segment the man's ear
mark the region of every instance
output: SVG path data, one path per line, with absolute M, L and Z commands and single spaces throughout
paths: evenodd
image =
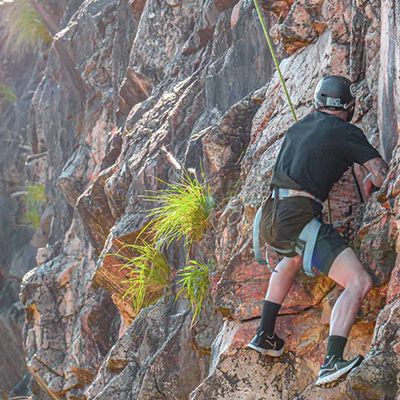
M 345 122 L 351 122 L 352 118 L 353 119 L 355 108 L 355 107 L 354 105 L 351 109 L 347 110 L 347 121 Z

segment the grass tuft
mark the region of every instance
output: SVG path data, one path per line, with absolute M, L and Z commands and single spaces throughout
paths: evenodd
M 22 199 L 25 207 L 25 211 L 23 217 L 24 222 L 32 226 L 37 230 L 40 226 L 40 211 L 43 204 L 47 201 L 47 197 L 45 191 L 45 186 L 40 184 L 29 184 L 25 193 Z
M 150 243 L 144 242 L 141 244 L 125 244 L 119 251 L 128 248 L 138 255 L 131 257 L 125 256 L 119 253 L 112 254 L 108 253 L 122 259 L 125 262 L 121 265 L 120 269 L 128 270 L 128 279 L 121 281 L 128 286 L 123 296 L 123 300 L 127 297 L 132 301 L 133 309 L 137 313 L 144 307 L 150 305 L 160 298 L 165 287 L 169 286 L 171 275 L 171 269 L 164 255 Z
M 17 101 L 17 97 L 13 89 L 9 86 L 2 84 L 0 84 L 0 105 L 3 101 L 12 104 L 13 104 Z
M 24 54 L 40 50 L 43 43 L 48 44 L 52 41 L 52 37 L 48 30 L 46 25 L 40 15 L 29 0 L 14 0 L 8 2 L 7 7 L 3 7 L 0 11 L 5 14 L 1 27 L 6 33 L 5 47 L 10 53 L 19 54 Z
M 135 244 L 124 244 L 116 254 L 108 253 L 121 259 L 123 263 L 120 268 L 128 270 L 128 278 L 121 282 L 127 285 L 123 298 L 128 297 L 132 302 L 134 312 L 138 313 L 141 309 L 153 303 L 161 297 L 165 288 L 169 286 L 174 279 L 174 274 L 162 252 L 167 247 L 175 240 L 185 238 L 185 244 L 189 249 L 193 241 L 202 240 L 210 222 L 211 213 L 214 207 L 214 201 L 211 195 L 209 185 L 199 182 L 195 176 L 185 173 L 180 183 L 168 183 L 161 181 L 166 185 L 165 189 L 155 191 L 154 195 L 142 196 L 148 201 L 158 203 L 159 206 L 149 211 L 147 215 L 153 219 L 141 230 Z M 175 297 L 184 296 L 188 298 L 194 311 L 192 323 L 195 321 L 202 309 L 209 290 L 209 265 L 202 264 L 191 259 L 186 266 L 178 271 L 179 281 L 177 282 L 182 286 Z M 122 251 L 128 248 L 135 257 L 128 256 Z M 141 244 L 137 243 L 142 234 L 151 239 L 141 239 Z
M 177 294 L 177 297 L 182 296 L 186 297 L 189 301 L 194 312 L 193 313 L 192 324 L 196 320 L 202 310 L 209 291 L 210 281 L 210 265 L 200 263 L 194 260 L 190 260 L 187 265 L 178 271 L 178 276 L 181 278 L 176 282 L 182 285 Z
M 157 195 L 145 196 L 146 200 L 161 204 L 160 206 L 153 209 L 148 213 L 148 217 L 154 217 L 150 224 L 150 233 L 152 234 L 157 247 L 168 246 L 175 240 L 185 238 L 186 245 L 190 245 L 194 241 L 201 240 L 208 226 L 211 212 L 214 207 L 214 201 L 210 193 L 209 186 L 198 181 L 196 177 L 192 177 L 187 172 L 179 183 L 168 183 L 161 181 L 167 185 L 167 188 L 157 191 Z
M 27 188 L 27 193 L 26 195 L 28 200 L 32 203 L 40 205 L 46 202 L 47 198 L 45 190 L 45 186 L 42 184 L 29 184 Z

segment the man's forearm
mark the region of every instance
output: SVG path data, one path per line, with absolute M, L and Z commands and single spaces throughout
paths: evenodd
M 373 182 L 373 177 L 372 173 L 368 173 L 368 174 L 363 180 L 363 186 L 364 192 L 367 198 L 369 198 L 373 192 L 377 189 L 377 187 Z
M 389 169 L 387 164 L 383 159 L 379 157 L 380 158 L 375 158 L 370 160 L 363 164 L 368 170 L 370 172 L 369 177 L 369 178 L 373 184 L 375 186 L 379 188 L 382 186 L 385 179 L 387 175 Z

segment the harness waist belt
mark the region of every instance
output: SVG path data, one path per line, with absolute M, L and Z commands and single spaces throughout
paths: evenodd
M 307 197 L 312 199 L 321 204 L 323 204 L 323 202 L 319 199 L 313 195 L 305 191 L 292 189 L 280 188 L 274 188 L 272 191 L 272 198 L 277 199 L 300 196 Z

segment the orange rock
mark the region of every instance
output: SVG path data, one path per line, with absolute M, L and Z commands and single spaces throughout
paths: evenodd
M 243 2 L 243 0 L 241 0 L 233 7 L 231 15 L 231 29 L 233 29 L 237 23 L 240 17 L 241 9 Z
M 392 271 L 387 294 L 386 303 L 388 304 L 395 300 L 397 300 L 400 296 L 400 254 L 397 255 L 397 256 L 395 265 Z

